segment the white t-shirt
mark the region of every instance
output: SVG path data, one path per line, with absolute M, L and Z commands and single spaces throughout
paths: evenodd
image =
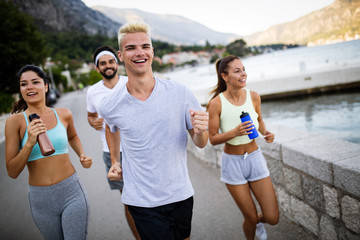
M 106 87 L 103 80 L 101 80 L 88 88 L 86 99 L 87 107 L 87 111 L 91 113 L 98 113 L 98 117 L 101 118 L 101 115 L 98 110 L 103 98 L 108 95 L 115 91 L 117 91 L 126 84 L 127 80 L 127 76 L 119 76 L 119 80 L 115 86 L 111 89 Z M 102 130 L 100 130 L 101 139 L 103 144 L 103 151 L 105 152 L 109 152 L 109 149 L 107 145 L 105 134 L 105 124 L 104 122 Z
M 147 101 L 141 101 L 129 94 L 126 87 L 121 89 L 104 98 L 99 110 L 112 132 L 120 130 L 122 149 L 122 163 L 124 186 L 121 200 L 128 205 L 144 207 L 155 207 L 184 200 L 192 196 L 194 192 L 188 173 L 187 164 L 187 138 L 188 130 L 193 128 L 189 109 L 202 110 L 201 106 L 190 90 L 183 85 L 173 81 L 156 79 L 155 86 Z

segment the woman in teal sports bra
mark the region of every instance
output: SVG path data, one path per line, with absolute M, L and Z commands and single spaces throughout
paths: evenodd
M 39 67 L 32 65 L 25 65 L 18 73 L 18 78 L 20 85 L 20 100 L 13 105 L 12 114 L 6 121 L 5 132 L 6 164 L 8 175 L 16 179 L 27 165 L 29 173 L 29 198 L 31 213 L 36 224 L 45 239 L 86 239 L 89 207 L 86 192 L 77 175 L 68 155 L 68 142 L 79 157 L 83 168 L 89 168 L 92 164 L 92 159 L 86 156 L 80 140 L 75 129 L 72 114 L 68 109 L 62 108 L 52 109 L 46 105 L 46 96 L 49 86 L 45 73 Z M 37 136 L 43 132 L 47 133 L 55 149 L 54 153 L 46 157 L 42 156 L 37 141 Z M 38 114 L 41 119 L 35 119 L 29 122 L 28 117 L 34 113 Z
M 228 56 L 220 60 L 217 60 L 216 65 L 218 80 L 218 84 L 211 93 L 213 95 L 207 106 L 209 114 L 209 138 L 212 145 L 224 144 L 224 149 L 222 154 L 221 177 L 221 181 L 225 183 L 230 193 L 244 216 L 243 230 L 247 239 L 255 239 L 255 234 L 258 239 L 267 239 L 267 235 L 263 223 L 267 223 L 274 225 L 278 223 L 279 217 L 279 212 L 275 190 L 269 175 L 269 171 L 265 160 L 261 150 L 254 139 L 249 139 L 249 135 L 255 127 L 263 136 L 267 143 L 271 143 L 274 139 L 274 134 L 266 130 L 266 127 L 261 115 L 261 100 L 259 94 L 246 88 L 247 75 L 242 62 L 237 56 Z M 240 115 L 243 111 L 248 112 L 251 117 L 253 124 L 249 121 L 241 124 Z M 253 193 L 262 211 L 258 213 L 251 192 Z

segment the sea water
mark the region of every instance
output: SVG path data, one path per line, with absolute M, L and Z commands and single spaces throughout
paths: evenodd
M 311 96 L 294 99 L 294 98 L 275 101 L 268 101 L 262 102 L 262 116 L 265 122 L 294 128 L 351 142 L 360 144 L 360 91 L 354 91 L 350 92 L 341 92 Z
M 265 122 L 270 122 L 336 138 L 360 144 L 360 91 L 355 89 L 353 92 L 339 92 L 335 94 L 326 94 L 281 100 L 273 101 L 266 101 L 262 103 L 262 112 Z M 309 72 L 325 72 L 331 70 L 344 68 L 344 67 L 360 65 L 360 40 L 356 40 L 334 44 L 311 47 L 302 47 L 272 52 L 256 56 L 244 58 L 242 60 L 248 75 L 247 81 L 257 81 L 270 80 L 279 77 L 292 76 Z M 163 74 L 162 77 L 183 83 L 195 92 L 199 89 L 204 89 L 215 86 L 217 82 L 216 72 L 214 63 L 191 68 L 186 68 Z
M 323 72 L 329 70 L 340 69 L 346 67 L 360 65 L 360 40 L 354 40 L 352 41 L 344 42 L 333 44 L 310 47 L 301 47 L 271 52 L 255 56 L 247 57 L 242 59 L 244 65 L 248 76 L 247 81 L 258 81 L 269 80 L 281 77 L 298 75 L 308 72 Z M 186 67 L 175 71 L 162 74 L 165 78 L 180 82 L 194 89 L 212 87 L 216 85 L 217 80 L 215 64 L 207 64 L 195 67 Z

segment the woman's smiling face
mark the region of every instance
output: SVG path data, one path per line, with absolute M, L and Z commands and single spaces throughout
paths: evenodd
M 241 60 L 240 59 L 236 59 L 229 63 L 228 68 L 227 75 L 226 73 L 222 73 L 222 76 L 226 83 L 229 88 L 229 85 L 240 87 L 246 87 L 246 84 L 247 74 L 245 70 L 245 68 Z
M 38 76 L 35 72 L 31 71 L 25 71 L 20 77 L 20 92 L 23 98 L 27 103 L 32 102 L 43 100 L 45 101 L 46 95 L 46 93 L 48 89 L 48 85 L 46 84 L 45 83 L 43 79 Z

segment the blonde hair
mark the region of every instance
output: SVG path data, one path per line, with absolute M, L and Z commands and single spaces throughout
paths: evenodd
M 149 27 L 146 23 L 142 22 L 130 22 L 124 25 L 119 29 L 118 38 L 119 50 L 122 51 L 122 45 L 125 35 L 129 33 L 136 33 L 141 32 L 146 33 L 149 37 L 151 42 Z

